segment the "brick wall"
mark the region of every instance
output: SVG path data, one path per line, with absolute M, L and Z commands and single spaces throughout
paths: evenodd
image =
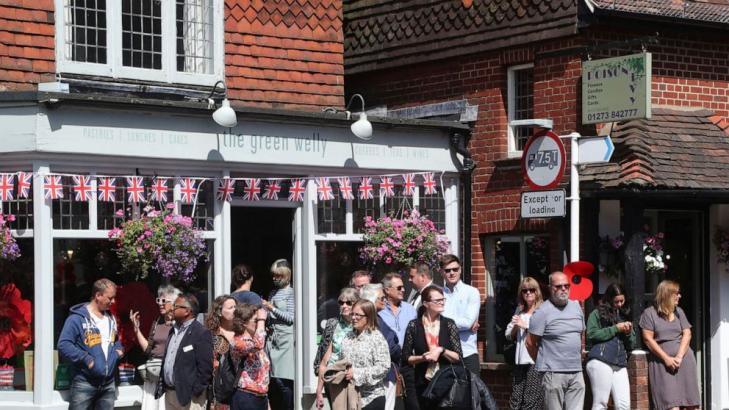
M 327 106 L 342 107 L 344 94 L 343 67 L 342 0 L 294 0 L 270 1 L 226 0 L 225 45 L 226 80 L 228 88 L 228 95 L 235 105 L 314 111 L 318 111 Z
M 55 71 L 54 14 L 53 0 L 1 0 L 0 5 L 0 91 L 34 90 L 38 82 L 53 81 Z

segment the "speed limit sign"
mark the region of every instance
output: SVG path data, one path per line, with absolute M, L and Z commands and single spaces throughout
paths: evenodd
M 525 178 L 529 186 L 533 189 L 546 189 L 553 188 L 559 184 L 564 173 L 566 160 L 565 149 L 558 135 L 551 131 L 545 130 L 532 136 L 528 141 L 523 151 L 522 162 L 522 167 Z

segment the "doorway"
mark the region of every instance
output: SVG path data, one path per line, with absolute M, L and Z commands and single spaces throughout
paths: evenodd
M 295 209 L 290 208 L 252 207 L 235 206 L 231 208 L 231 267 L 243 262 L 250 267 L 254 274 L 252 290 L 266 300 L 273 287 L 271 276 L 269 270 L 272 263 L 279 258 L 287 259 L 293 266 L 294 244 L 293 224 Z

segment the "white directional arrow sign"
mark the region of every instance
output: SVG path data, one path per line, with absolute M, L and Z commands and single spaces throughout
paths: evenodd
M 611 140 L 610 136 L 601 136 L 599 137 L 583 137 L 578 140 L 579 150 L 578 163 L 581 164 L 596 163 L 607 162 L 609 161 L 614 150 L 614 146 Z

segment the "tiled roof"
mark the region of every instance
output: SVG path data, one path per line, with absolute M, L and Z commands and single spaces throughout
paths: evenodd
M 594 5 L 596 9 L 601 10 L 629 14 L 645 15 L 672 18 L 682 20 L 729 24 L 729 0 L 704 0 L 700 1 L 692 0 L 584 0 L 588 3 Z
M 347 74 L 440 59 L 482 51 L 491 50 L 574 33 L 576 29 L 577 0 L 483 0 L 479 1 L 445 0 L 345 0 L 344 6 L 345 24 L 345 65 Z
M 657 189 L 729 189 L 729 133 L 729 123 L 707 110 L 684 111 L 654 108 L 651 119 L 633 120 L 617 125 L 611 136 L 616 148 L 610 163 L 585 165 L 581 167 L 580 175 L 586 189 L 629 187 Z
M 344 98 L 343 63 L 342 0 L 226 0 L 225 43 L 226 80 L 229 96 L 234 104 L 270 108 L 318 111 L 327 106 L 342 107 Z

